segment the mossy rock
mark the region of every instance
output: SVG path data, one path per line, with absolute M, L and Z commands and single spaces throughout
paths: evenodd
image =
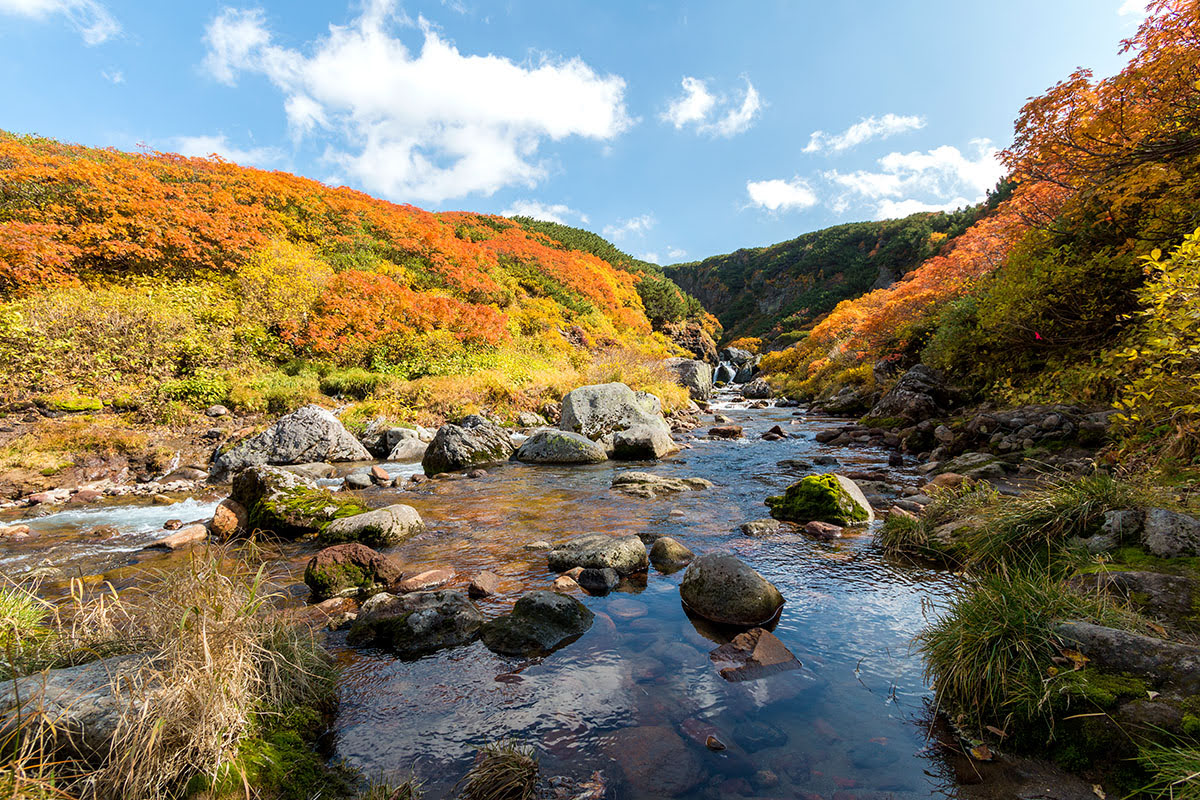
M 71 393 L 51 395 L 45 399 L 46 405 L 53 410 L 72 413 L 103 410 L 103 403 L 99 398 Z
M 806 523 L 812 521 L 820 521 L 845 526 L 865 525 L 874 519 L 874 513 L 862 492 L 853 481 L 840 475 L 827 473 L 820 475 L 807 476 L 789 486 L 784 495 L 768 497 L 765 502 L 776 519 Z
M 250 528 L 274 533 L 280 536 L 291 538 L 317 533 L 334 520 L 365 513 L 369 509 L 356 499 L 338 496 L 327 490 L 298 486 L 287 490 L 269 494 L 261 499 L 251 508 L 249 516 Z

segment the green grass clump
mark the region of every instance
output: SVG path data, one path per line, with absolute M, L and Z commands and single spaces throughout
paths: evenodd
M 20 587 L 0 588 L 0 658 L 3 664 L 0 668 L 0 674 L 9 675 L 16 671 L 14 666 L 24 660 L 25 653 L 48 637 L 51 632 L 48 624 L 51 609 L 45 602 Z
M 986 482 L 965 481 L 959 487 L 932 489 L 932 501 L 917 519 L 899 514 L 888 514 L 879 533 L 879 544 L 891 555 L 912 555 L 952 565 L 958 565 L 966 560 L 967 554 L 957 540 L 940 539 L 932 534 L 936 529 L 953 521 L 964 521 L 964 529 L 969 526 L 966 521 L 972 519 L 982 511 L 998 502 L 1000 494 Z
M 320 390 L 325 394 L 332 396 L 350 397 L 361 400 L 373 394 L 378 389 L 395 380 L 394 376 L 370 371 L 360 368 L 331 371 L 322 377 L 319 384 Z
M 1196 744 L 1179 741 L 1168 744 L 1158 744 L 1145 746 L 1139 751 L 1138 763 L 1153 776 L 1151 782 L 1140 790 L 1153 797 L 1170 798 L 1174 800 L 1200 800 L 1200 748 Z
M 531 800 L 536 794 L 540 769 L 533 748 L 513 742 L 506 741 L 487 745 L 480 750 L 475 763 L 459 784 L 461 800 Z

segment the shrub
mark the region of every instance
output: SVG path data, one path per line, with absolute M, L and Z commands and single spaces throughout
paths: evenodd
M 276 415 L 286 414 L 304 405 L 314 402 L 320 398 L 319 380 L 315 373 L 305 371 L 292 376 L 278 370 L 249 377 L 232 375 L 226 402 L 235 410 L 249 412 L 264 412 Z
M 334 370 L 322 376 L 319 383 L 320 391 L 328 395 L 350 397 L 361 400 L 376 392 L 380 387 L 384 386 L 394 378 L 388 375 L 372 372 L 359 368 L 352 368 L 345 370 Z
M 204 408 L 223 402 L 227 397 L 230 389 L 229 382 L 225 375 L 206 370 L 201 370 L 189 376 L 165 381 L 159 385 L 159 395 L 168 400 L 183 402 L 195 408 Z

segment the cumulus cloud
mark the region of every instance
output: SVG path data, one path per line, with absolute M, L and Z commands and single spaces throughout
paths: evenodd
M 808 182 L 795 176 L 791 181 L 779 179 L 757 181 L 748 181 L 746 186 L 751 204 L 770 211 L 795 211 L 807 209 L 817 204 L 818 200 L 817 196 Z
M 654 252 L 647 252 L 638 255 L 637 258 L 644 261 L 657 265 L 661 263 L 658 253 Z
M 658 222 L 652 214 L 644 214 L 639 216 L 627 219 L 622 219 L 613 224 L 608 225 L 603 228 L 603 233 L 607 238 L 619 241 L 627 239 L 633 236 L 642 236 Z
M 832 134 L 819 130 L 813 132 L 810 136 L 810 140 L 803 150 L 808 153 L 823 152 L 841 152 L 874 139 L 884 139 L 902 133 L 919 129 L 925 126 L 925 118 L 918 116 L 903 116 L 889 113 L 879 117 L 866 117 L 840 133 Z
M 746 87 L 739 97 L 719 97 L 710 91 L 706 82 L 695 77 L 685 76 L 681 83 L 683 94 L 671 101 L 661 117 L 678 129 L 691 126 L 700 133 L 728 138 L 748 130 L 762 107 L 761 97 L 750 81 L 746 78 Z
M 546 204 L 533 200 L 516 200 L 502 214 L 509 217 L 516 216 L 522 216 L 544 221 L 568 225 L 567 218 L 574 218 L 583 223 L 588 223 L 588 217 L 584 214 L 563 204 Z
M 668 258 L 677 261 L 687 256 L 687 251 L 681 248 L 673 247 L 669 247 L 667 253 Z
M 5 14 L 41 20 L 56 16 L 61 16 L 80 33 L 85 43 L 89 45 L 101 44 L 121 33 L 121 26 L 104 5 L 94 0 L 0 0 L 0 14 Z
M 215 79 L 233 86 L 241 73 L 263 74 L 277 87 L 294 137 L 324 137 L 328 162 L 369 190 L 398 200 L 435 203 L 472 194 L 489 195 L 508 185 L 535 185 L 547 172 L 538 155 L 541 144 L 573 137 L 603 141 L 614 139 L 632 124 L 624 104 L 625 81 L 620 76 L 600 74 L 582 60 L 543 58 L 535 63 L 518 63 L 500 56 L 463 54 L 422 18 L 416 22 L 423 40 L 419 51 L 410 50 L 393 30 L 402 19 L 395 0 L 369 0 L 361 16 L 347 26 L 330 26 L 329 35 L 297 50 L 275 43 L 261 11 L 226 9 L 209 24 L 205 39 L 209 49 L 203 64 Z
M 1004 173 L 996 148 L 987 140 L 976 140 L 971 143 L 975 151 L 973 156 L 965 155 L 956 147 L 944 145 L 925 152 L 891 153 L 878 160 L 879 170 L 842 173 L 835 170 L 824 173 L 823 178 L 842 191 L 830 200 L 835 211 L 843 211 L 856 204 L 864 202 L 874 206 L 876 218 L 889 218 L 919 211 L 952 209 L 982 200 Z
M 276 148 L 267 147 L 243 149 L 231 144 L 224 134 L 213 136 L 181 136 L 174 139 L 174 148 L 182 155 L 190 157 L 207 157 L 215 154 L 227 161 L 239 164 L 263 167 L 275 164 L 284 159 L 284 154 Z

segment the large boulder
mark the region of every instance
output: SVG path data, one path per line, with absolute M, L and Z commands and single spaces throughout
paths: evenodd
M 713 381 L 717 383 L 727 384 L 732 382 L 736 376 L 737 371 L 732 365 L 725 363 L 721 363 L 718 367 L 714 374 Z
M 741 390 L 742 396 L 747 399 L 768 399 L 774 396 L 774 391 L 763 377 L 757 377 L 745 384 Z
M 686 608 L 696 614 L 714 622 L 747 627 L 765 624 L 777 617 L 784 603 L 784 598 L 774 586 L 750 567 L 731 554 L 714 552 L 697 557 L 688 567 L 680 586 L 680 596 Z
M 871 409 L 868 416 L 877 419 L 900 419 L 916 422 L 939 416 L 950 407 L 950 395 L 941 372 L 918 363 L 906 372 L 894 386 Z
M 608 457 L 604 447 L 580 434 L 554 429 L 541 429 L 532 434 L 516 451 L 514 458 L 519 461 L 531 463 L 570 464 L 586 464 L 606 461 Z
M 727 347 L 720 351 L 720 360 L 739 367 L 753 359 L 753 355 L 748 351 L 739 348 L 731 347 Z
M 333 520 L 322 528 L 318 538 L 322 545 L 332 545 L 350 542 L 358 542 L 373 547 L 387 547 L 392 546 L 415 534 L 425 530 L 425 526 L 417 510 L 405 504 L 395 504 L 383 508 Z
M 234 476 L 231 494 L 232 499 L 243 506 L 248 512 L 248 529 L 269 532 L 282 537 L 293 538 L 317 532 L 332 520 L 365 512 L 367 508 L 354 498 L 338 496 L 331 492 L 318 487 L 306 479 L 282 468 L 270 466 L 254 466 L 239 472 Z
M 669 428 L 656 424 L 639 424 L 614 434 L 612 441 L 612 457 L 617 460 L 657 460 L 677 451 L 678 447 L 671 436 Z
M 1200 694 L 1200 647 L 1168 641 L 1153 637 L 1106 627 L 1082 621 L 1066 621 L 1058 624 L 1053 631 L 1061 642 L 1078 650 L 1090 660 L 1092 666 L 1109 672 L 1129 674 L 1147 679 L 1156 687 L 1164 686 L 1182 691 L 1186 695 Z
M 221 481 L 240 470 L 250 466 L 298 464 L 324 461 L 337 462 L 367 461 L 371 459 L 371 454 L 342 424 L 330 411 L 315 405 L 307 405 L 283 417 L 266 430 L 215 456 L 210 478 L 215 481 Z
M 831 473 L 807 476 L 789 486 L 784 495 L 768 497 L 765 502 L 775 519 L 805 523 L 813 521 L 825 522 L 843 526 L 865 525 L 874 520 L 874 512 L 864 494 L 854 481 L 844 476 Z
M 617 433 L 641 426 L 657 428 L 670 438 L 670 426 L 662 416 L 661 403 L 656 397 L 647 393 L 636 393 L 622 382 L 578 387 L 563 398 L 559 429 L 577 433 L 603 444 L 607 450 L 611 450 Z
M 485 624 L 481 632 L 483 643 L 491 650 L 499 654 L 528 657 L 548 653 L 581 635 L 589 629 L 595 615 L 577 599 L 551 591 L 534 591 L 517 600 L 511 613 L 499 617 Z
M 662 363 L 672 373 L 679 384 L 687 388 L 692 399 L 697 400 L 708 400 L 712 395 L 713 372 L 709 364 L 699 360 L 683 358 L 669 358 Z
M 1141 538 L 1143 544 L 1151 553 L 1162 558 L 1191 557 L 1200 556 L 1200 521 L 1189 515 L 1161 508 L 1152 508 L 1146 511 L 1142 524 Z
M 442 473 L 458 471 L 481 465 L 507 460 L 516 451 L 509 436 L 498 424 L 477 415 L 471 415 L 455 423 L 446 424 L 439 428 L 422 459 L 422 464 L 425 474 L 430 476 Z
M 438 650 L 468 643 L 476 638 L 485 618 L 465 594 L 455 591 L 443 590 L 396 595 L 386 593 L 376 594 L 362 605 L 347 640 L 353 645 L 371 645 L 387 648 L 404 657 L 415 657 Z
M 646 546 L 638 536 L 613 537 L 607 534 L 589 534 L 558 545 L 547 553 L 548 565 L 553 572 L 565 572 L 576 567 L 601 569 L 610 567 L 622 576 L 645 571 L 649 564 Z
M 313 598 L 319 601 L 334 597 L 369 594 L 381 591 L 403 579 L 403 572 L 397 562 L 361 543 L 348 543 L 325 548 L 313 556 L 308 563 L 304 575 L 304 581 L 311 591 Z

